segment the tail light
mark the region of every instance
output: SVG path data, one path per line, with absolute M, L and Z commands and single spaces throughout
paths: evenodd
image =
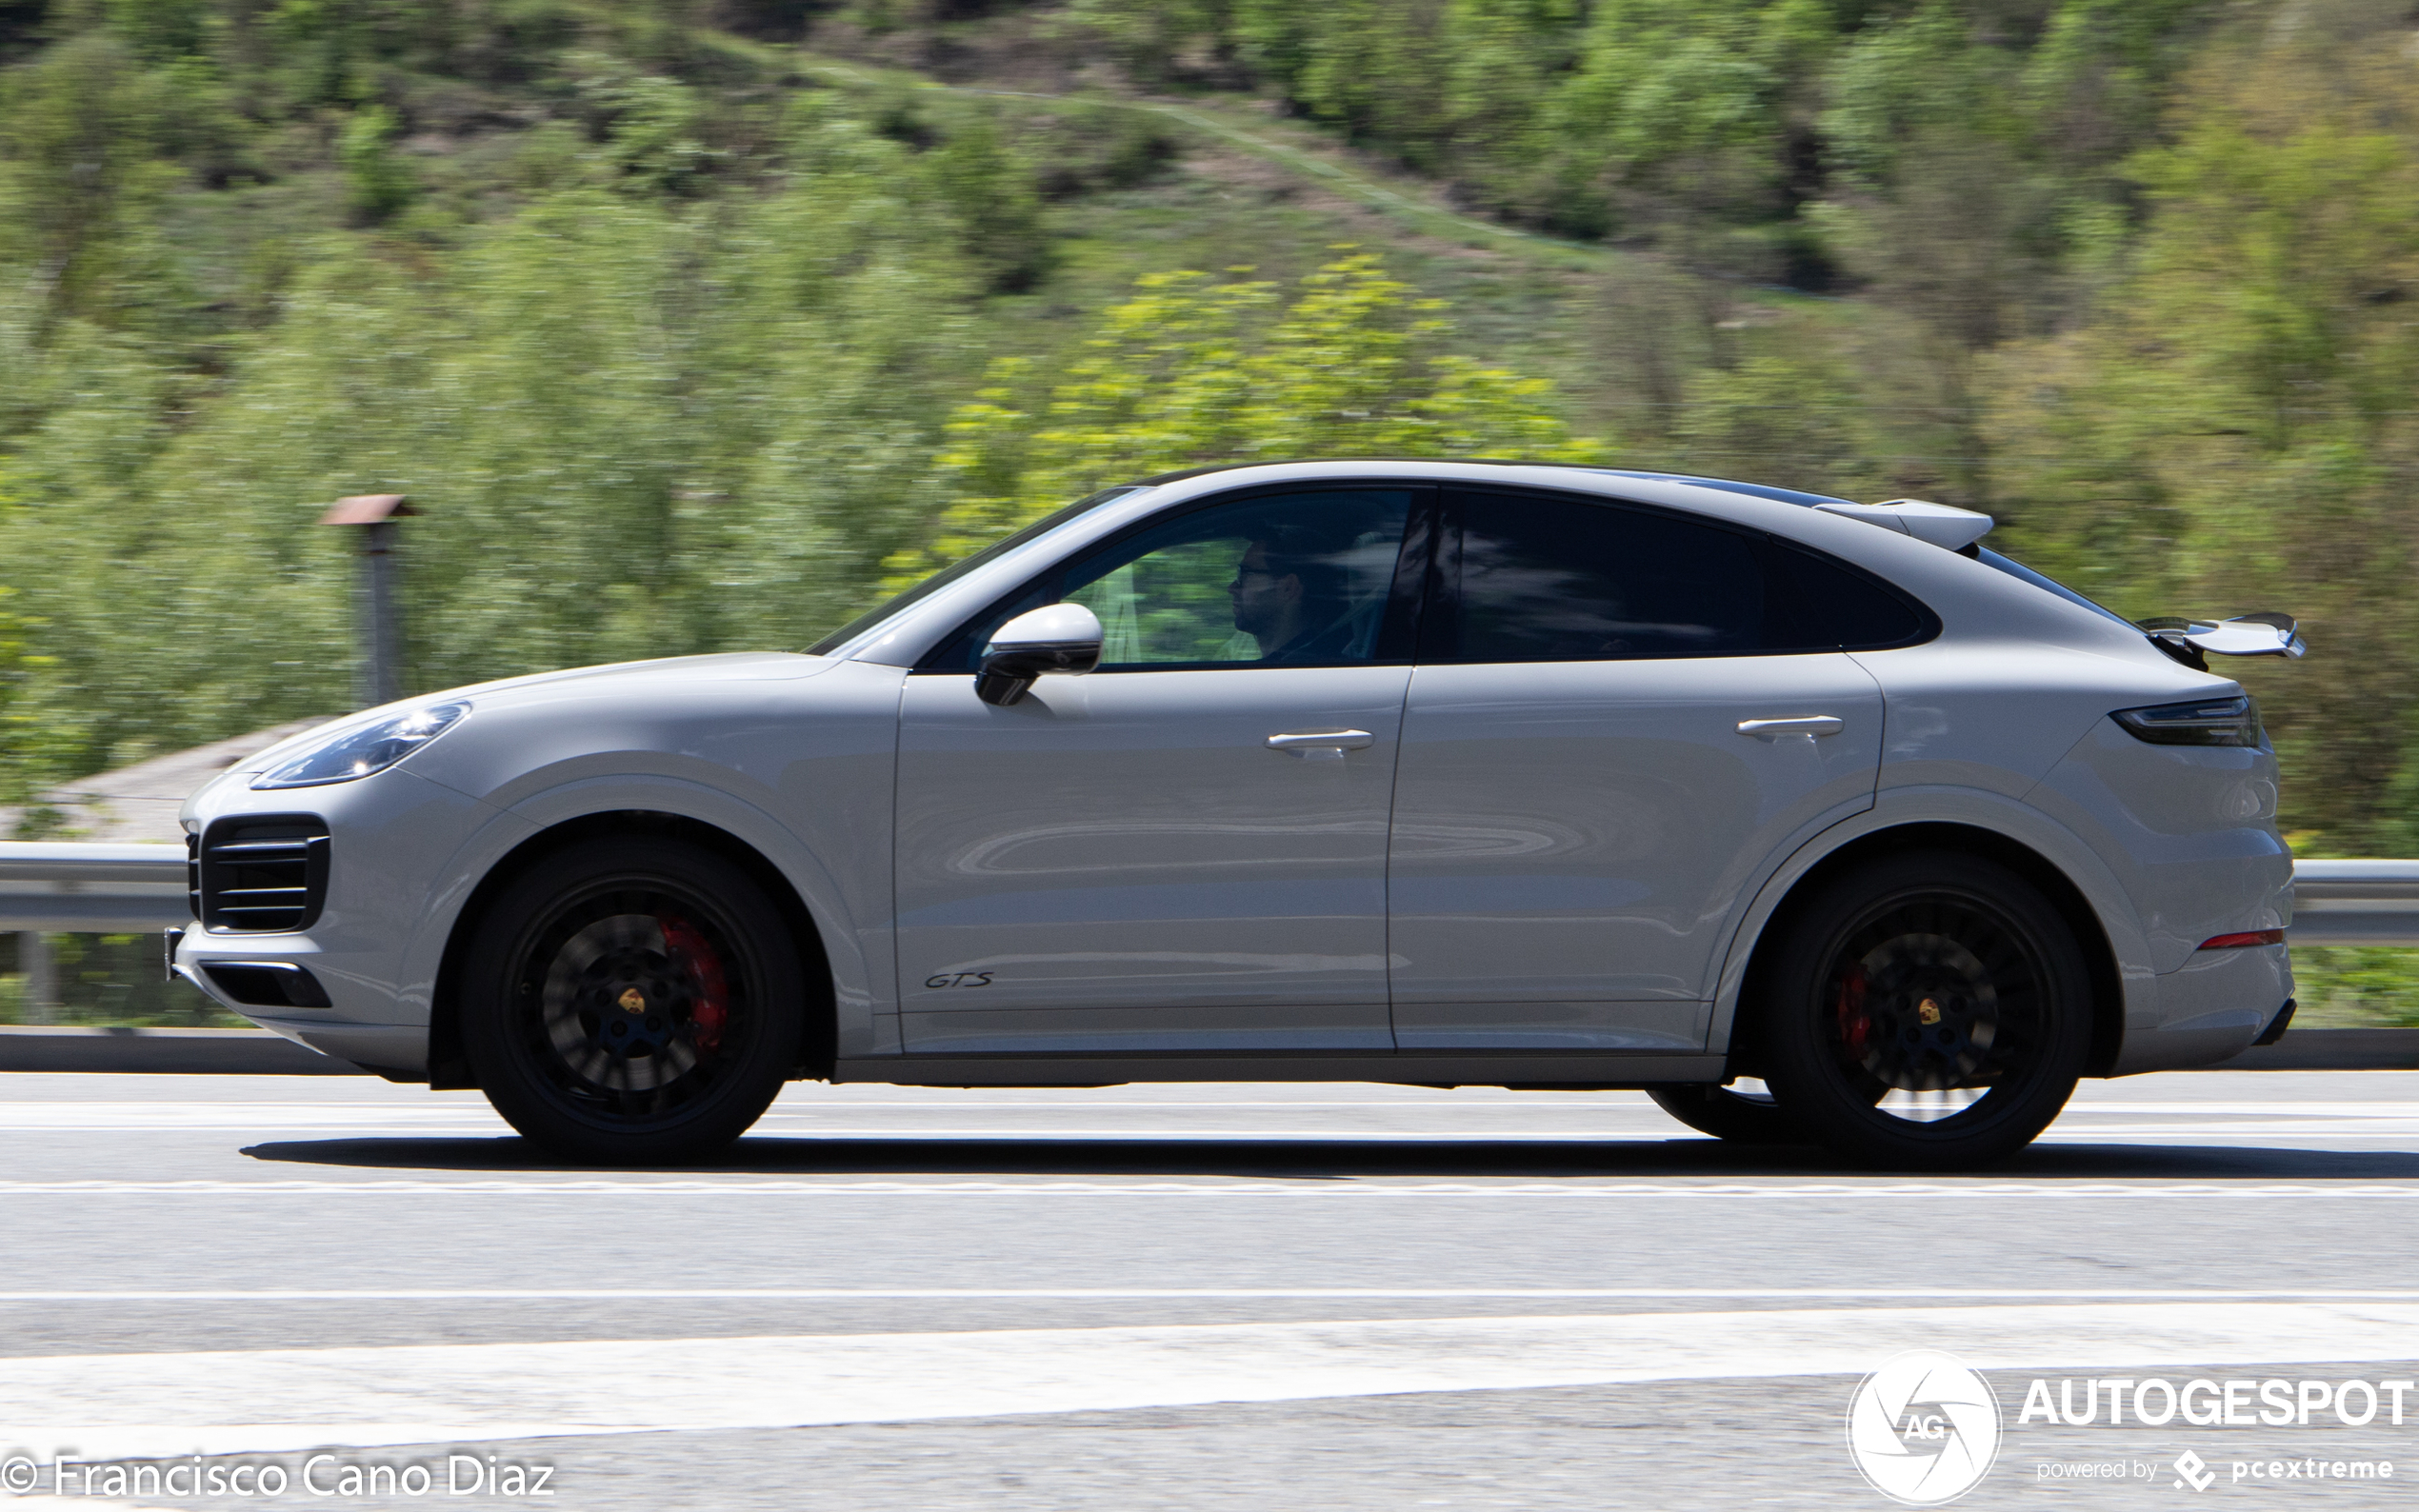
M 2150 744 L 2210 746 L 2256 747 L 2263 742 L 2263 730 L 2255 699 L 2238 695 L 2113 711 L 2112 718 L 2135 737 Z

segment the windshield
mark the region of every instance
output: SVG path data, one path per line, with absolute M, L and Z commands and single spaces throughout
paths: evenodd
M 1110 487 L 1070 504 L 929 577 L 845 625 L 808 647 L 806 655 L 828 655 L 889 617 L 1010 551 L 1090 510 L 1147 489 L 1143 485 Z
M 2058 582 L 2002 554 L 1984 548 L 1977 551 L 1977 559 L 1986 565 L 2133 629 L 2140 628 L 2131 622 Z

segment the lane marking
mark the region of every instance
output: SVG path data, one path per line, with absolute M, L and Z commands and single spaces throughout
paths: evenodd
M 1037 1301 L 1369 1301 L 1378 1300 L 1478 1301 L 1933 1301 L 1972 1303 L 1976 1300 L 2184 1302 L 2419 1302 L 2419 1289 L 2259 1288 L 2037 1288 L 1976 1284 L 1951 1288 L 1799 1287 L 1794 1288 L 1640 1287 L 1615 1288 L 1560 1287 L 1076 1287 L 1019 1288 L 975 1287 L 490 1288 L 48 1290 L 0 1292 L 0 1304 L 83 1303 L 211 1303 L 485 1301 L 892 1301 L 914 1300 Z
M 1891 1198 L 1925 1200 L 2037 1198 L 2093 1200 L 2181 1199 L 2193 1201 L 2396 1200 L 2419 1198 L 2419 1186 L 2355 1182 L 2265 1183 L 2220 1177 L 2194 1182 L 2034 1182 L 1979 1179 L 1965 1184 L 1816 1181 L 1762 1185 L 1714 1182 L 1688 1185 L 1576 1176 L 1559 1184 L 1508 1179 L 1475 1183 L 1397 1182 L 1385 1177 L 1308 1175 L 1294 1182 L 1242 1178 L 1213 1182 L 831 1181 L 633 1179 L 493 1179 L 437 1181 L 412 1178 L 357 1181 L 225 1180 L 0 1182 L 0 1197 L 70 1196 L 204 1196 L 211 1199 L 338 1196 L 546 1196 L 929 1198 L 942 1197 L 1282 1198 L 1292 1200 L 1488 1199 L 1791 1201 Z
M 1983 1369 L 2050 1369 L 2419 1360 L 2419 1304 L 2232 1303 L 1599 1314 L 843 1335 L 600 1341 L 0 1359 L 0 1415 L 13 1449 L 97 1460 L 640 1432 L 729 1430 L 1455 1391 L 1521 1390 L 1644 1382 L 1859 1374 L 1908 1347 L 1942 1348 Z

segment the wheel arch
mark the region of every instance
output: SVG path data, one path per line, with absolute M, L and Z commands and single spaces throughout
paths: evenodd
M 810 993 L 798 1073 L 828 1079 L 836 1054 L 836 1005 L 832 973 L 819 926 L 794 885 L 762 852 L 727 829 L 687 815 L 646 809 L 594 811 L 557 823 L 523 839 L 490 867 L 454 916 L 440 961 L 430 1009 L 428 1075 L 431 1089 L 471 1089 L 478 1085 L 464 1052 L 459 1022 L 460 974 L 470 940 L 492 897 L 531 865 L 570 845 L 600 836 L 646 833 L 683 840 L 717 853 L 749 873 L 781 913 L 803 955 Z
M 2066 920 L 2085 958 L 2092 985 L 2091 1039 L 2084 1074 L 2106 1077 L 2113 1070 L 2122 1045 L 2126 1020 L 2123 973 L 2105 923 L 2082 887 L 2056 863 L 2026 842 L 1985 826 L 1934 820 L 1901 823 L 1857 835 L 1821 856 L 1790 882 L 1757 929 L 1738 989 L 1727 1047 L 1731 1076 L 1759 1074 L 1757 1027 L 1750 1005 L 1759 1000 L 1760 976 L 1799 911 L 1833 878 L 1878 856 L 1918 849 L 1947 849 L 1980 855 L 2003 865 L 2037 887 Z

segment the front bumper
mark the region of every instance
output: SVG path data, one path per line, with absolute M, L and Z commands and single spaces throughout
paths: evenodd
M 170 967 L 231 1012 L 314 1049 L 370 1067 L 411 1074 L 426 1069 L 430 1001 L 443 937 L 466 889 L 447 885 L 467 840 L 496 815 L 490 806 L 397 768 L 351 783 L 254 794 L 232 775 L 200 793 L 187 814 L 188 825 L 204 827 L 219 818 L 256 813 L 313 812 L 328 824 L 330 855 L 324 903 L 309 927 L 290 932 L 253 932 L 189 925 L 175 946 Z M 301 968 L 325 995 L 326 1006 L 244 1000 L 205 967 L 214 965 Z

